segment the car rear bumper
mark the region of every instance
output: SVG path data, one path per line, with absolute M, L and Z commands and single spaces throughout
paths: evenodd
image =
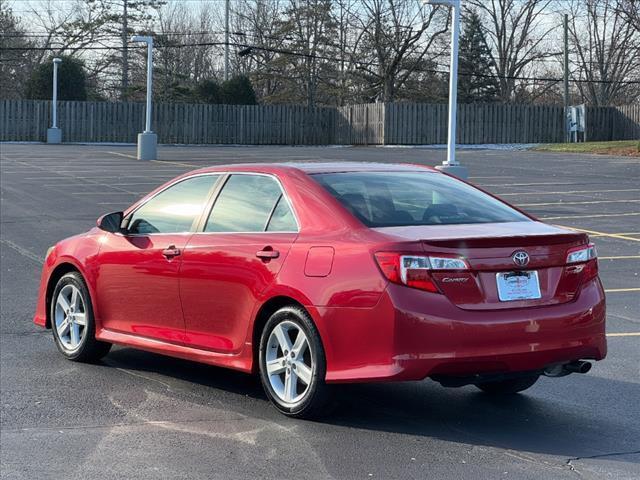
M 327 349 L 327 382 L 352 382 L 420 380 L 430 376 L 466 376 L 480 374 L 520 372 L 540 370 L 549 365 L 583 359 L 602 360 L 607 352 L 605 330 L 605 298 L 601 283 L 597 279 L 584 286 L 578 298 L 565 304 L 534 308 L 486 311 L 465 311 L 455 306 L 444 296 L 390 284 L 377 306 L 371 309 L 318 308 L 318 312 L 323 318 L 321 331 Z

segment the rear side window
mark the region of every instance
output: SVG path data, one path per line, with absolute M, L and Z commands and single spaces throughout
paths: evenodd
M 129 217 L 128 226 L 128 232 L 132 234 L 175 233 L 189 232 L 194 222 L 202 213 L 212 188 L 220 175 L 202 175 L 183 180 L 167 188 L 153 197 L 139 208 Z
M 372 227 L 426 225 L 438 225 L 525 221 L 529 220 L 526 216 L 488 195 L 462 182 L 447 176 L 428 172 L 343 172 L 345 173 L 316 174 L 312 176 L 347 208 L 354 215 L 367 226 Z
M 267 230 L 276 231 L 296 231 L 297 229 L 292 213 L 283 197 L 283 193 L 278 182 L 273 178 L 268 176 L 244 174 L 240 175 L 231 175 L 217 198 L 205 227 L 205 232 L 262 232 Z
M 282 194 L 277 202 L 270 219 L 267 227 L 267 231 L 291 232 L 297 230 L 297 226 L 291 210 L 284 196 Z

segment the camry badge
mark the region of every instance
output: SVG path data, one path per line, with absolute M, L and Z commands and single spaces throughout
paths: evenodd
M 512 259 L 517 266 L 523 267 L 529 264 L 530 258 L 528 254 L 524 251 L 517 251 L 512 255 Z

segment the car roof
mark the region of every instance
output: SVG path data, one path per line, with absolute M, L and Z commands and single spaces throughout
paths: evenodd
M 258 163 L 249 163 L 222 165 L 204 168 L 191 173 L 217 172 L 221 171 L 230 172 L 244 172 L 267 173 L 286 173 L 287 171 L 296 170 L 309 174 L 323 173 L 356 172 L 376 171 L 389 172 L 393 171 L 400 172 L 422 172 L 427 171 L 438 172 L 433 168 L 428 166 L 413 164 L 389 163 L 365 162 L 334 161 L 330 162 L 318 162 L 311 161 L 307 162 Z

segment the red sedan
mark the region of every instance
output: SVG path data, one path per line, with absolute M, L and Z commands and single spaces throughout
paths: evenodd
M 602 360 L 606 356 L 605 299 L 599 276 L 595 249 L 586 235 L 544 224 L 482 190 L 435 170 L 422 166 L 336 163 L 226 165 L 194 171 L 168 182 L 124 211 L 103 216 L 91 231 L 59 242 L 46 255 L 34 322 L 51 330 L 59 351 L 71 361 L 94 361 L 106 355 L 113 343 L 259 374 L 268 398 L 285 414 L 304 418 L 322 412 L 331 383 L 435 379 L 446 386 L 474 385 L 489 393 L 516 393 L 533 385 L 540 375 L 558 376 L 589 371 L 589 360 Z

